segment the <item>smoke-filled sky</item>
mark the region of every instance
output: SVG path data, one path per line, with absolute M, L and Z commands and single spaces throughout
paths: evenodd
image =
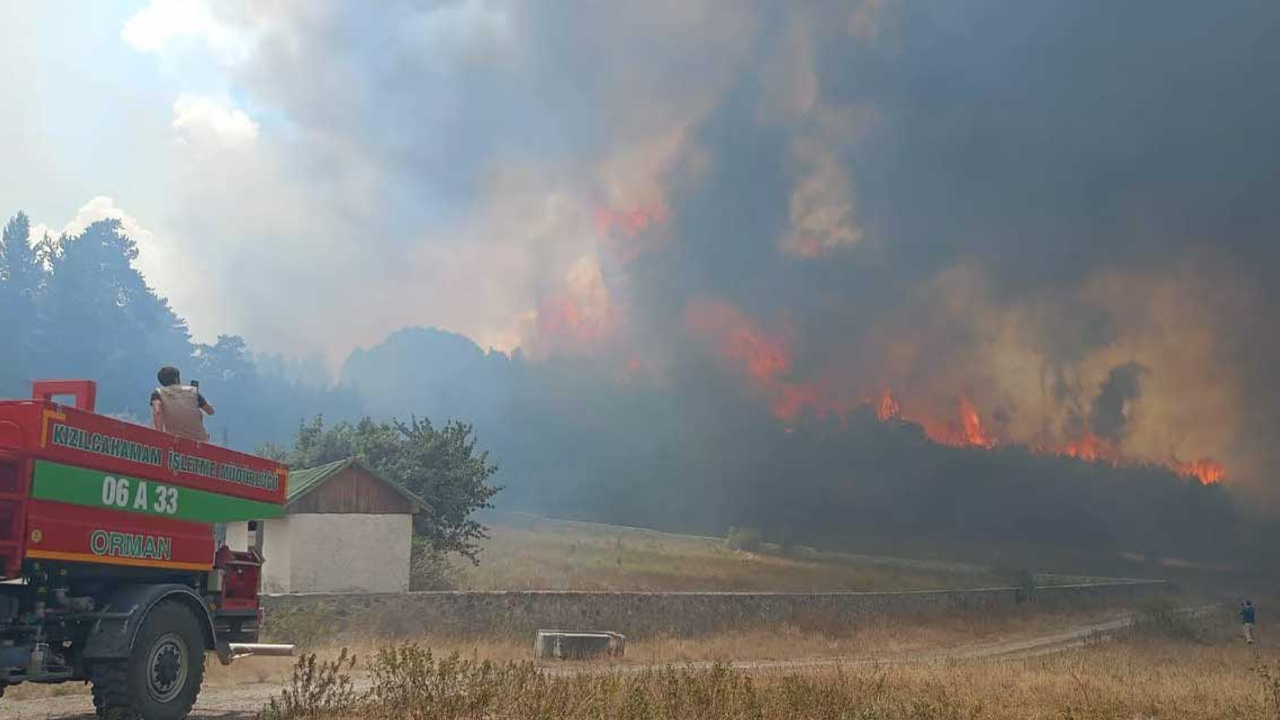
M 1280 305 L 1280 148 L 1279 5 L 1272 0 L 1218 2 L 922 0 L 593 2 L 518 0 L 361 3 L 156 0 L 119 8 L 103 3 L 9 3 L 0 9 L 0 211 L 25 210 L 53 232 L 116 216 L 141 245 L 140 267 L 202 339 L 237 332 L 260 350 L 324 354 L 335 367 L 353 347 L 376 344 L 398 327 L 432 325 L 464 333 L 486 347 L 599 357 L 631 382 L 667 383 L 699 358 L 711 360 L 787 423 L 806 413 L 838 415 L 863 402 L 923 423 L 934 437 L 959 444 L 1018 442 L 1053 452 L 1191 466 L 1258 490 L 1280 466 L 1280 388 L 1275 313 Z

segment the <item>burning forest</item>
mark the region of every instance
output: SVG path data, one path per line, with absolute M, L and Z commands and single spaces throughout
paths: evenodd
M 1222 553 L 1248 535 L 1246 507 L 1276 507 L 1280 491 L 1271 481 L 1280 396 L 1267 368 L 1280 358 L 1266 319 L 1278 305 L 1272 200 L 1277 159 L 1262 119 L 1280 120 L 1280 103 L 1257 101 L 1241 48 L 1276 55 L 1245 16 L 1203 7 L 1183 18 L 1146 4 L 1111 7 L 1103 25 L 1078 3 L 910 7 L 892 2 L 733 6 L 708 2 L 674 15 L 656 6 L 585 18 L 592 45 L 611 48 L 590 70 L 609 118 L 571 176 L 502 174 L 487 200 L 494 219 L 538 196 L 548 201 L 516 235 L 538 246 L 532 309 L 503 352 L 486 356 L 505 368 L 495 386 L 506 415 L 542 425 L 533 439 L 497 439 L 519 471 L 509 487 L 510 501 L 578 515 L 706 530 L 747 523 L 775 535 L 849 544 L 867 536 L 1006 546 L 1026 541 L 1119 552 Z M 344 378 L 395 371 L 402 360 L 374 349 L 346 367 Z M 665 52 L 633 56 L 635 34 L 665 27 Z M 554 51 L 562 61 L 579 35 L 560 27 Z M 1211 22 L 1232 29 L 1206 41 L 1196 30 Z M 1168 76 L 1185 79 L 1177 98 L 1163 92 Z M 1089 46 L 1087 62 L 1065 48 Z
M 144 14 L 122 37 L 136 52 L 203 62 L 229 85 L 222 98 L 179 98 L 166 147 L 181 166 L 163 190 L 167 203 L 134 217 L 103 197 L 84 206 L 69 231 L 108 216 L 139 237 L 137 266 L 201 337 L 236 331 L 258 352 L 316 351 L 369 413 L 469 418 L 503 465 L 504 502 L 562 514 L 710 531 L 749 524 L 769 534 L 853 546 L 869 537 L 1006 547 L 1033 541 L 1106 553 L 1232 554 L 1280 510 L 1280 389 L 1274 319 L 1280 307 L 1277 143 L 1280 103 L 1257 70 L 1280 65 L 1280 8 L 1267 0 L 1173 9 L 1162 3 L 852 2 L 442 2 L 391 13 L 355 13 L 323 0 L 302 6 L 229 6 L 180 31 Z M 196 267 L 212 304 L 190 292 Z

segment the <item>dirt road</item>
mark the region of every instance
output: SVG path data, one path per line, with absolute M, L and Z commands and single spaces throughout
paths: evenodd
M 848 658 L 837 657 L 787 660 L 734 662 L 733 667 L 754 672 L 789 671 L 840 666 L 863 666 L 892 663 L 923 662 L 963 659 L 1020 659 L 1065 651 L 1107 638 L 1111 634 L 1131 626 L 1135 619 L 1127 616 L 1106 621 L 1075 626 L 1067 630 L 985 644 L 963 645 L 889 658 L 868 657 Z M 281 690 L 280 683 L 251 683 L 230 687 L 210 687 L 203 691 L 191 717 L 200 720 L 242 720 L 253 717 L 264 704 Z M 74 685 L 74 694 L 25 700 L 0 699 L 0 716 L 8 720 L 90 720 L 94 717 L 87 689 Z M 549 670 L 558 673 L 605 672 L 613 671 L 630 672 L 653 668 L 647 665 L 564 665 Z M 712 663 L 689 663 L 681 667 L 710 667 Z

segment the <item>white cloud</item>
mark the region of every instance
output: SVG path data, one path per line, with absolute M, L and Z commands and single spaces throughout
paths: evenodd
M 235 147 L 255 140 L 259 134 L 259 125 L 242 110 L 223 100 L 202 96 L 184 94 L 178 97 L 173 106 L 173 127 L 178 133 L 180 142 L 203 146 L 212 143 L 225 148 Z
M 153 234 L 141 226 L 137 219 L 118 207 L 113 199 L 105 196 L 99 196 L 92 199 L 79 209 L 76 216 L 62 228 L 62 234 L 77 235 L 81 233 L 90 225 L 101 220 L 112 219 L 119 220 L 124 233 L 141 244 L 145 243 L 149 244 L 153 238 Z
M 135 268 L 141 272 L 148 283 L 172 302 L 179 312 L 192 300 L 193 288 L 190 283 L 180 282 L 178 278 L 189 277 L 193 271 L 181 256 L 181 251 L 171 243 L 162 242 L 152 230 L 144 226 L 137 218 L 118 206 L 112 197 L 100 196 L 91 199 L 78 210 L 74 218 L 61 228 L 60 233 L 66 235 L 78 235 L 95 222 L 111 219 L 118 220 L 122 232 L 134 241 L 138 249 L 138 257 L 134 263 Z M 44 224 L 34 224 L 31 233 L 33 240 L 38 239 L 47 231 L 51 234 L 59 234 Z
M 208 4 L 199 0 L 152 0 L 152 2 L 126 21 L 121 33 L 122 40 L 138 51 L 163 54 L 183 41 L 196 40 L 203 41 L 224 62 L 230 64 L 243 61 L 252 49 L 252 37 L 250 33 L 221 21 Z
M 56 237 L 57 233 L 54 229 L 44 223 L 34 223 L 29 227 L 28 243 L 33 247 L 48 235 Z

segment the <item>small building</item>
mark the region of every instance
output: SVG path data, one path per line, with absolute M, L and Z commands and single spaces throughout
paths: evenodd
M 356 457 L 310 469 L 290 471 L 285 517 L 265 521 L 263 547 L 264 559 L 262 587 L 264 593 L 335 592 L 396 592 L 409 590 L 413 514 L 423 510 L 422 502 L 400 486 L 380 476 Z M 227 527 L 227 544 L 241 550 L 250 544 L 246 522 Z

